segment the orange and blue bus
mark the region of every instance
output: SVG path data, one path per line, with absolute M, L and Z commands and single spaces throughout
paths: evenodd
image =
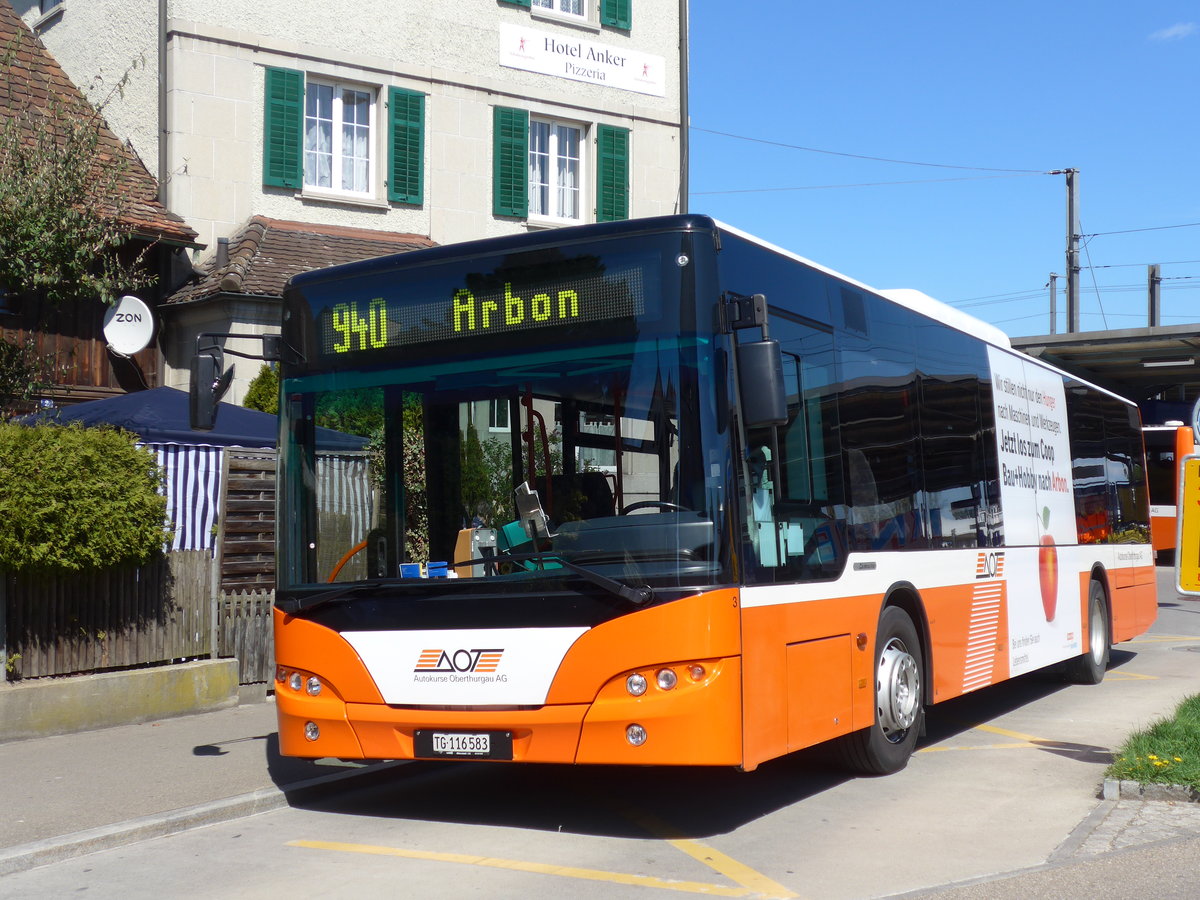
M 1102 680 L 1112 645 L 1145 632 L 1157 613 L 1140 416 L 1130 402 L 1012 350 L 1004 333 L 914 291 L 881 292 L 700 215 L 685 215 L 556 229 L 412 252 L 296 275 L 283 299 L 275 628 L 276 688 L 281 753 L 301 757 L 754 767 L 799 749 L 831 741 L 852 769 L 881 774 L 903 768 L 919 739 L 927 706 L 1052 666 L 1076 683 Z M 322 447 L 323 427 L 361 434 L 365 448 L 352 459 Z

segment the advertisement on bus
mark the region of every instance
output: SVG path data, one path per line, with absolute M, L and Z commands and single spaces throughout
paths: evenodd
M 1073 476 L 1062 376 L 994 347 L 989 349 L 996 423 L 996 437 L 1006 541 L 1010 553 L 1037 553 L 1037 565 L 1008 567 L 1007 597 L 1010 673 L 1016 675 L 1043 666 L 1081 647 L 1081 612 L 1069 548 L 1077 539 Z

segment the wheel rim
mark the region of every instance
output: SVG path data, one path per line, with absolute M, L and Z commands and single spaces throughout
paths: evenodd
M 1090 618 L 1089 629 L 1089 643 L 1092 660 L 1097 665 L 1101 665 L 1104 661 L 1107 640 L 1106 623 L 1098 608 L 1093 608 L 1093 612 Z
M 889 741 L 895 743 L 902 741 L 916 720 L 920 703 L 920 679 L 916 661 L 899 638 L 892 638 L 884 648 L 880 656 L 877 684 L 877 712 L 879 727 Z

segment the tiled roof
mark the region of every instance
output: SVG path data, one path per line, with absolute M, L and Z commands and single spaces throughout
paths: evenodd
M 98 118 L 98 114 L 44 46 L 18 16 L 9 0 L 0 0 L 0 119 L 7 119 L 30 109 L 53 112 L 60 115 Z M 122 143 L 101 120 L 97 165 L 110 165 L 119 160 L 123 163 L 121 207 L 111 206 L 110 213 L 141 237 L 158 238 L 193 244 L 198 234 L 178 216 L 170 212 L 157 200 L 158 185 L 134 151 Z
M 263 296 L 280 297 L 288 279 L 296 274 L 318 268 L 434 246 L 433 242 L 424 236 L 272 219 L 256 215 L 230 242 L 228 262 L 218 267 L 215 254 L 210 256 L 206 268 L 199 271 L 199 280 L 178 290 L 165 302 L 173 304 L 195 301 L 220 293 L 235 293 Z

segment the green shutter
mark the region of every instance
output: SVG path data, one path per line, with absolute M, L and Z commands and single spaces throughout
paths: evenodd
M 527 111 L 513 108 L 494 107 L 493 188 L 494 210 L 495 215 L 525 217 L 528 213 L 528 149 L 529 119 Z
M 287 69 L 267 68 L 265 72 L 265 92 L 263 167 L 263 185 L 302 189 L 302 130 L 304 106 L 304 76 L 302 72 Z
M 601 23 L 606 26 L 627 30 L 631 30 L 631 10 L 632 0 L 601 0 Z
M 621 220 L 629 218 L 629 130 L 600 124 L 597 129 L 597 195 L 596 218 L 599 222 Z
M 501 2 L 510 3 L 508 4 L 529 8 L 531 8 L 531 4 L 530 0 L 501 0 Z
M 393 87 L 389 90 L 389 145 L 388 168 L 388 199 L 392 201 L 420 205 L 423 201 L 423 159 L 425 95 Z

